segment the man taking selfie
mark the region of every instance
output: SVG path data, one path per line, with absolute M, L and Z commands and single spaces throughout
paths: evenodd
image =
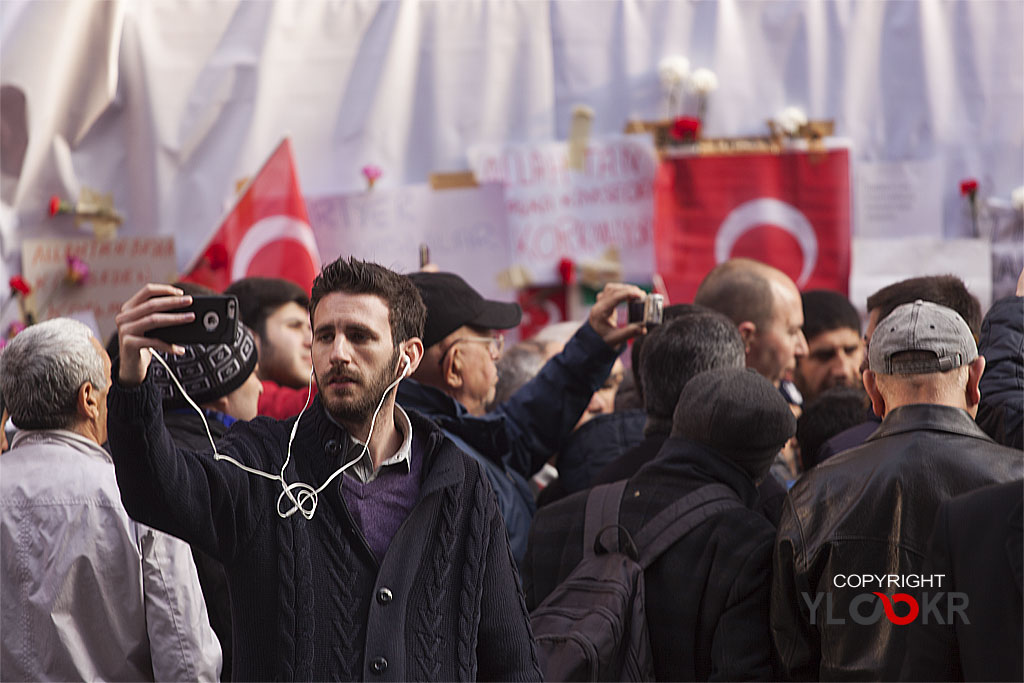
M 174 354 L 181 348 L 143 336 L 149 330 L 190 322 L 193 313 L 170 313 L 191 301 L 172 286 L 149 284 L 134 295 L 118 315 L 120 359 L 109 398 L 112 451 L 125 505 L 131 514 L 188 541 L 224 563 L 232 597 L 234 676 L 242 680 L 470 680 L 539 680 L 536 654 L 502 519 L 481 468 L 446 439 L 433 424 L 396 406 L 393 391 L 401 379 L 416 370 L 423 357 L 424 304 L 409 279 L 375 264 L 341 259 L 325 267 L 314 283 L 310 305 L 313 329 L 312 357 L 319 394 L 306 411 L 284 422 L 266 418 L 233 425 L 214 452 L 177 449 L 165 430 L 158 394 L 148 373 L 152 349 Z

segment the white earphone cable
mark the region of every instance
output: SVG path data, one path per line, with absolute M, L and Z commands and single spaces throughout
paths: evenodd
M 279 516 L 286 519 L 299 510 L 308 521 L 313 518 L 318 502 L 318 494 L 326 488 L 336 477 L 358 462 L 366 455 L 377 417 L 389 393 L 403 379 L 410 365 L 409 356 L 403 356 L 404 362 L 402 374 L 386 388 L 372 417 L 369 432 L 361 454 L 339 468 L 318 488 L 300 481 L 289 484 L 283 476 L 291 458 L 291 448 L 301 418 L 310 403 L 314 373 L 311 370 L 306 402 L 296 418 L 289 437 L 285 461 L 279 474 L 275 475 L 244 465 L 233 458 L 218 452 L 205 414 L 184 389 L 159 352 L 151 351 L 153 357 L 163 365 L 169 377 L 189 404 L 201 417 L 213 450 L 215 461 L 225 461 L 251 474 L 280 482 L 282 490 L 277 499 L 277 512 Z M 282 501 L 286 496 L 292 503 L 292 507 L 282 512 Z M 297 494 L 292 492 L 298 490 Z

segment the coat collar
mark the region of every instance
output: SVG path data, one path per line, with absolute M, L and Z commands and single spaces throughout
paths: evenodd
M 949 406 L 930 404 L 913 404 L 895 408 L 887 414 L 879 427 L 866 441 L 872 441 L 896 434 L 924 430 L 939 431 L 981 439 L 994 443 L 992 439 L 980 428 L 965 410 Z
M 94 441 L 69 430 L 55 429 L 53 430 L 20 430 L 16 431 L 10 444 L 11 451 L 17 447 L 45 444 L 60 444 L 88 455 L 100 458 L 112 464 L 112 458 L 103 448 Z
M 328 416 L 318 394 L 301 420 L 292 449 L 292 461 L 297 468 L 286 479 L 294 481 L 294 472 L 299 472 L 302 479 L 316 488 L 340 467 L 350 438 L 348 432 Z M 465 478 L 465 471 L 457 450 L 432 421 L 411 410 L 407 410 L 413 433 L 413 457 L 424 457 L 420 498 L 436 490 L 459 484 Z M 291 419 L 285 423 L 291 429 Z
M 723 483 L 731 488 L 748 508 L 755 507 L 758 497 L 757 489 L 753 480 L 738 466 L 704 445 L 679 437 L 670 437 L 664 443 L 655 459 L 643 467 L 636 476 L 645 471 L 678 476 L 703 481 Z
M 420 412 L 442 429 L 457 435 L 479 453 L 491 459 L 509 452 L 510 447 L 503 416 L 492 413 L 482 416 L 472 416 L 463 405 L 436 388 L 425 385 L 414 380 L 406 379 L 399 386 L 397 400 L 404 408 Z M 504 466 L 499 458 L 495 463 Z

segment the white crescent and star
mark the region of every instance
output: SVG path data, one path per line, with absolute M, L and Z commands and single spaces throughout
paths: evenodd
M 805 215 L 792 205 L 774 198 L 761 198 L 745 202 L 730 212 L 719 227 L 715 242 L 715 253 L 716 263 L 721 263 L 729 259 L 736 242 L 748 231 L 762 225 L 771 225 L 781 228 L 794 237 L 800 246 L 803 256 L 803 266 L 796 283 L 799 287 L 803 287 L 809 279 L 815 268 L 818 256 L 818 243 L 813 227 Z
M 313 231 L 308 224 L 291 216 L 283 215 L 273 215 L 259 220 L 248 229 L 235 251 L 231 269 L 231 280 L 236 281 L 246 277 L 250 263 L 259 251 L 270 243 L 281 240 L 291 240 L 303 246 L 309 255 L 314 271 L 319 270 L 321 264 Z

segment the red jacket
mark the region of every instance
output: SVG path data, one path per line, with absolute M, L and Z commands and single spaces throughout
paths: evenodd
M 258 403 L 258 414 L 282 420 L 287 419 L 298 414 L 306 404 L 308 388 L 296 389 L 279 385 L 269 380 L 263 380 L 263 390 Z M 311 401 L 318 391 L 315 382 L 312 387 Z

